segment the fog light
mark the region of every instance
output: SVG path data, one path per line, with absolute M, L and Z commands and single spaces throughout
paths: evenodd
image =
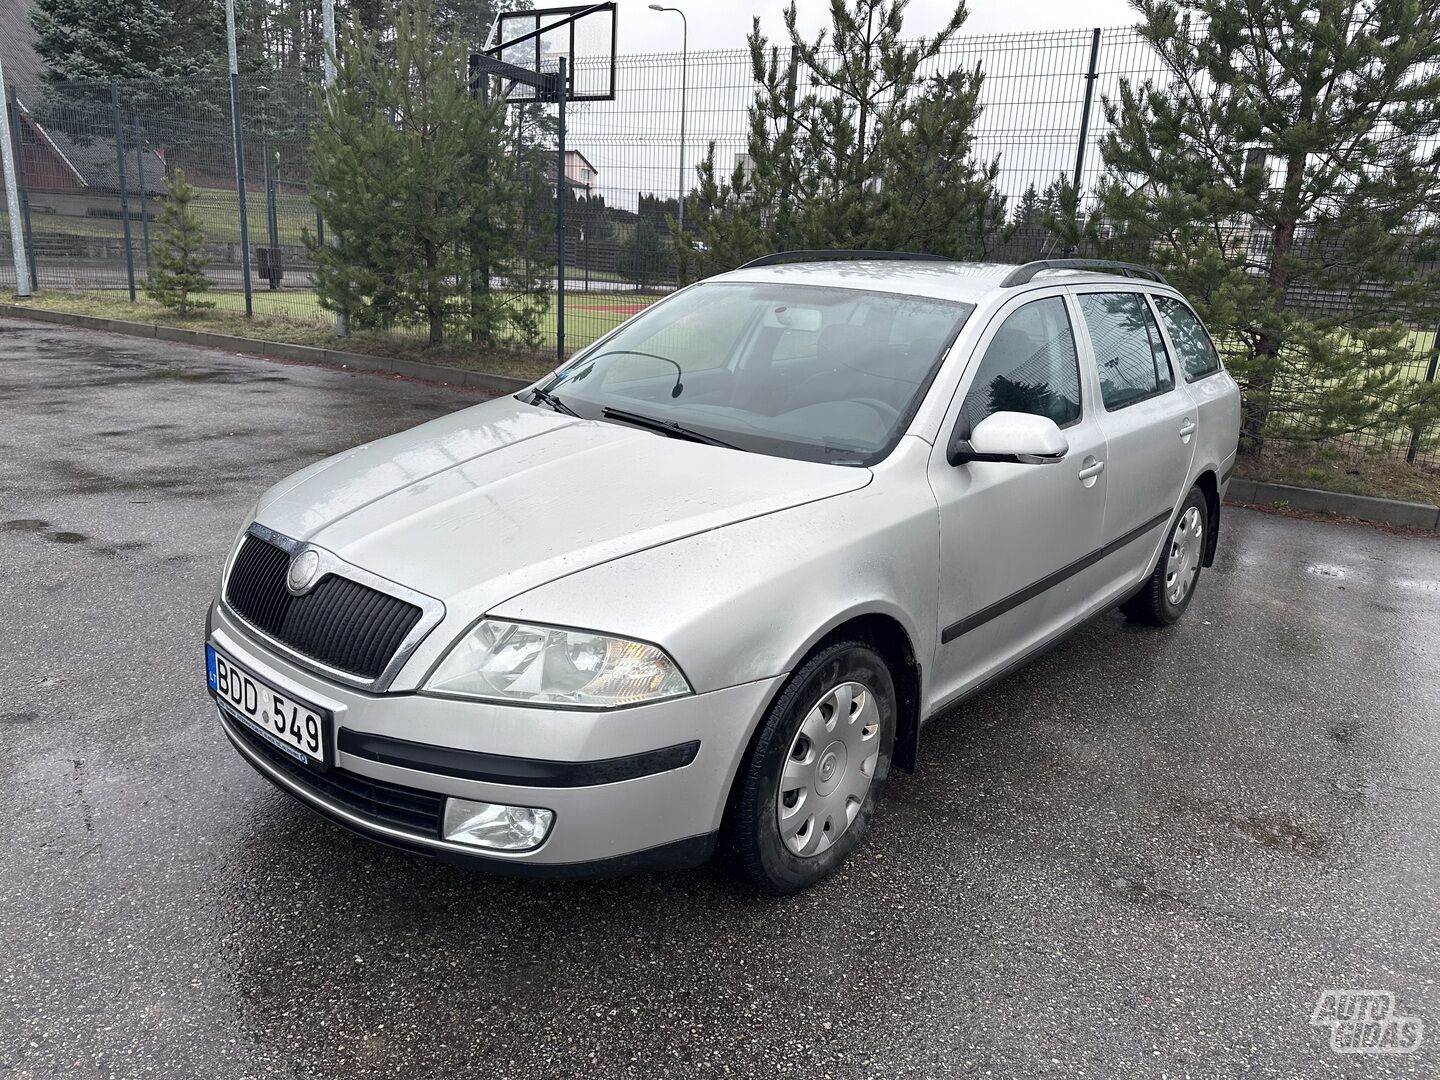
M 525 851 L 538 847 L 545 839 L 553 823 L 554 813 L 550 810 L 451 798 L 446 803 L 443 827 L 446 840 L 494 850 L 511 851 Z

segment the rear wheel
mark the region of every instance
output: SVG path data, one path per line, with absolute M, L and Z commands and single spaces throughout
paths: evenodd
M 1156 626 L 1172 625 L 1182 616 L 1193 597 L 1204 557 L 1209 511 L 1207 497 L 1199 487 L 1192 487 L 1175 520 L 1152 573 L 1142 589 L 1122 605 L 1122 610 L 1133 621 Z
M 729 827 L 733 848 L 746 875 L 759 887 L 774 894 L 792 893 L 813 884 L 832 872 L 862 840 L 889 768 L 896 728 L 896 694 L 890 673 L 883 659 L 862 641 L 846 641 L 825 648 L 800 667 L 769 709 L 737 779 Z

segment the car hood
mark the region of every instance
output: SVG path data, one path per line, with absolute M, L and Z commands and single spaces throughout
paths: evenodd
M 789 460 L 681 441 L 632 427 L 573 418 L 506 397 L 470 408 L 320 462 L 280 483 L 260 500 L 256 520 L 281 534 L 320 545 L 356 565 L 445 601 L 450 616 L 473 618 L 514 595 L 588 567 L 701 532 L 864 487 L 872 477 L 868 469 Z

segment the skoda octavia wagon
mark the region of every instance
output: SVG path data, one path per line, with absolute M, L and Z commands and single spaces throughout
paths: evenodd
M 224 733 L 248 764 L 303 804 L 365 836 L 418 853 L 524 875 L 576 876 L 698 864 L 720 844 L 760 888 L 787 893 L 818 881 L 862 842 L 891 766 L 914 767 L 924 724 L 1095 615 L 1119 606 L 1132 619 L 1162 627 L 1182 617 L 1212 557 L 1239 430 L 1239 394 L 1195 312 L 1157 273 L 1132 265 L 1063 259 L 1008 268 L 866 252 L 774 255 L 679 291 L 629 320 L 534 386 L 316 463 L 261 496 L 231 551 L 207 625 L 208 682 Z

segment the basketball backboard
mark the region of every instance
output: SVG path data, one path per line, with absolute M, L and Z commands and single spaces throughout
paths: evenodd
M 560 58 L 565 58 L 568 74 L 567 99 L 571 101 L 613 100 L 615 96 L 617 3 L 612 2 L 561 6 L 504 12 L 497 17 L 494 42 L 485 52 L 495 59 L 538 75 L 556 72 Z M 541 92 L 533 86 L 518 82 L 507 86 L 507 97 L 513 101 L 537 100 Z

